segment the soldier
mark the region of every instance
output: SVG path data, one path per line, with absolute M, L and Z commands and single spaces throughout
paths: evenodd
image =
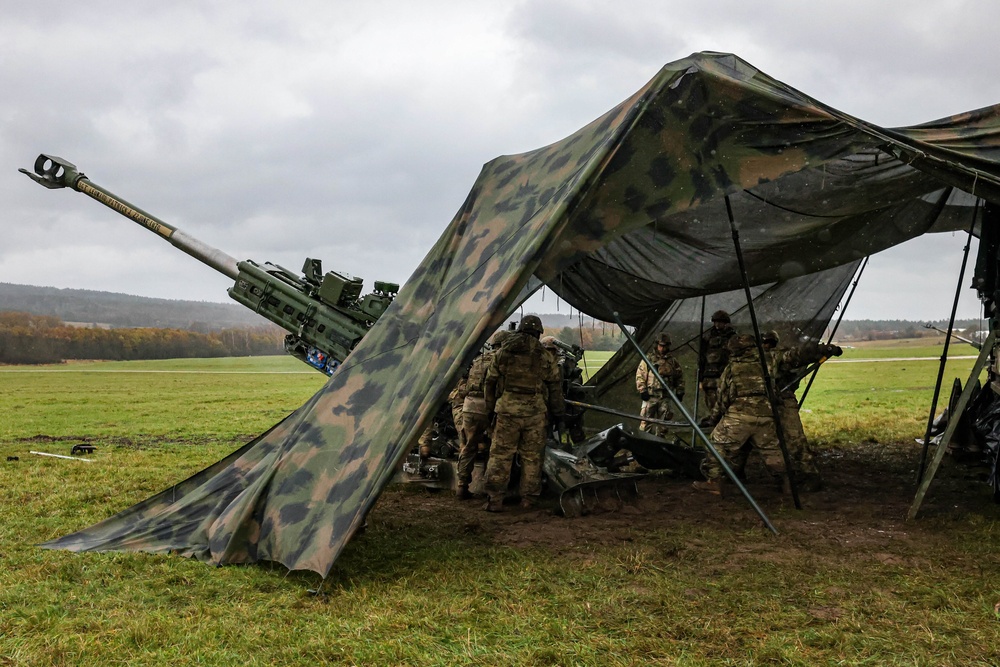
M 709 413 L 711 413 L 717 400 L 718 393 L 717 388 L 719 379 L 728 362 L 727 341 L 737 333 L 732 326 L 729 313 L 723 310 L 718 310 L 711 315 L 712 326 L 702 334 L 699 355 L 699 382 Z
M 484 509 L 494 512 L 502 511 L 502 504 L 509 481 L 514 455 L 519 453 L 522 465 L 520 483 L 521 508 L 529 509 L 534 505 L 541 491 L 541 468 L 545 442 L 547 408 L 553 419 L 562 422 L 564 410 L 560 373 L 553 358 L 538 342 L 544 329 L 538 316 L 528 315 L 522 319 L 515 334 L 507 339 L 493 358 L 487 371 L 484 392 L 486 406 L 496 413 L 491 450 L 486 473 L 486 490 L 489 497 Z
M 642 401 L 640 416 L 667 421 L 673 418 L 673 402 L 644 360 L 639 363 L 635 377 L 636 387 Z M 650 361 L 669 388 L 679 399 L 683 399 L 685 389 L 683 371 L 680 365 L 670 352 L 671 346 L 671 338 L 669 333 L 661 332 L 657 339 L 655 350 L 649 356 Z M 642 421 L 639 429 L 664 438 L 668 429 L 663 425 Z
M 703 423 L 716 424 L 710 435 L 712 442 L 731 467 L 740 468 L 752 450 L 759 451 L 766 466 L 777 482 L 784 483 L 785 471 L 783 458 L 778 441 L 761 365 L 754 337 L 750 335 L 737 335 L 730 338 L 728 344 L 729 362 L 719 379 L 717 400 L 711 414 Z M 707 481 L 692 483 L 695 488 L 719 495 L 723 490 L 722 467 L 714 457 L 706 457 L 702 469 Z
M 462 434 L 463 408 L 465 398 L 467 394 L 467 390 L 468 370 L 460 379 L 458 383 L 449 394 L 448 399 L 451 410 L 453 421 L 461 444 Z
M 583 348 L 575 345 L 561 344 L 554 336 L 545 336 L 540 339 L 541 345 L 553 356 L 559 369 L 564 399 L 584 400 L 584 396 L 580 395 L 583 384 L 583 370 L 578 366 L 578 362 L 583 356 Z M 587 439 L 584 429 L 584 409 L 578 406 L 565 404 L 564 421 L 572 443 L 580 443 Z M 557 439 L 561 439 L 561 434 L 557 434 Z
M 461 409 L 460 448 L 458 464 L 458 488 L 455 495 L 461 500 L 471 499 L 473 495 L 469 490 L 476 456 L 485 444 L 490 418 L 490 410 L 487 406 L 484 394 L 486 372 L 494 356 L 506 338 L 513 334 L 509 331 L 501 330 L 494 333 L 484 347 L 484 351 L 473 360 L 465 385 L 465 395 Z
M 802 369 L 813 363 L 832 356 L 841 356 L 842 350 L 839 346 L 813 343 L 790 349 L 778 349 L 779 337 L 776 331 L 771 330 L 762 336 L 762 344 L 769 357 L 769 371 L 774 379 L 779 394 L 780 420 L 786 445 L 796 478 L 804 490 L 819 490 L 822 484 L 820 475 L 802 426 L 796 394 Z
M 555 336 L 543 336 L 539 341 L 543 348 L 552 355 L 553 359 L 558 362 L 561 355 Z

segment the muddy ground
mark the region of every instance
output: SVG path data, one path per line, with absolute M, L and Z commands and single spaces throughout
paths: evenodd
M 985 468 L 959 464 L 946 457 L 928 491 L 916 521 L 905 520 L 916 493 L 915 475 L 920 450 L 914 445 L 867 443 L 847 449 L 824 450 L 818 457 L 824 482 L 822 490 L 800 494 L 802 509 L 796 510 L 791 497 L 777 490 L 762 467 L 750 465 L 746 487 L 780 534 L 773 542 L 775 557 L 792 549 L 816 549 L 820 544 L 839 550 L 864 550 L 872 558 L 888 563 L 901 559 L 900 553 L 919 554 L 922 545 L 935 541 L 939 524 L 963 519 L 972 513 L 993 521 L 1000 520 L 1000 505 L 995 504 L 985 480 Z M 394 488 L 384 493 L 372 515 L 372 520 L 411 520 L 419 524 L 422 516 L 450 523 L 455 531 L 490 536 L 498 544 L 516 547 L 536 546 L 562 554 L 602 545 L 640 544 L 650 532 L 706 533 L 721 529 L 740 535 L 759 533 L 760 538 L 768 534 L 763 522 L 735 487 L 723 498 L 692 488 L 690 478 L 653 474 L 638 481 L 639 499 L 630 503 L 605 502 L 600 510 L 575 518 L 562 517 L 556 496 L 546 496 L 535 509 L 527 510 L 508 504 L 502 514 L 484 512 L 482 499 L 459 501 L 449 492 Z M 752 539 L 753 549 L 767 548 L 768 542 Z

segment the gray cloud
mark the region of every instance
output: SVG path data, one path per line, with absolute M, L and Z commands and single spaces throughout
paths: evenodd
M 828 3 L 710 1 L 697 3 L 629 2 L 332 2 L 308 0 L 283 7 L 257 0 L 239 3 L 121 3 L 104 0 L 85 4 L 8 3 L 0 30 L 0 179 L 3 207 L 0 281 L 110 290 L 155 296 L 225 301 L 226 282 L 131 223 L 76 193 L 45 191 L 15 171 L 46 151 L 76 162 L 96 183 L 231 254 L 298 268 L 305 256 L 321 257 L 327 267 L 373 279 L 405 281 L 461 204 L 483 164 L 497 155 L 521 152 L 558 140 L 600 115 L 651 79 L 663 64 L 702 49 L 734 52 L 769 74 L 837 108 L 886 126 L 917 123 L 996 102 L 990 32 L 1000 18 L 1000 5 L 987 2 L 937 2 L 933 6 L 896 0 Z M 944 306 L 926 297 L 908 306 L 914 318 L 934 317 L 950 303 L 956 266 L 930 261 L 920 276 L 937 275 Z M 906 246 L 884 260 L 891 266 L 879 283 L 909 275 Z M 851 316 L 871 316 L 878 304 L 867 305 L 862 286 Z

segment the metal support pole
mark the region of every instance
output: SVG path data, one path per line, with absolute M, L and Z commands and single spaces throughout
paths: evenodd
M 836 322 L 827 340 L 827 345 L 831 344 L 838 328 L 844 316 L 865 268 L 866 268 L 870 256 L 866 256 L 862 262 L 856 274 L 850 290 Z M 800 409 L 818 373 L 819 366 L 812 373 L 799 401 L 798 401 Z
M 965 273 L 978 212 L 980 200 L 977 200 L 973 214 L 964 251 L 946 337 L 944 342 L 926 428 L 925 435 L 921 450 L 921 454 L 916 480 L 917 484 L 922 480 L 925 470 L 926 462 L 938 399 L 947 361 L 948 353 Z M 958 421 L 961 411 L 957 414 L 949 415 L 949 421 Z M 947 447 L 948 441 L 943 439 L 938 447 Z
M 741 248 L 739 234 L 730 202 L 730 198 L 726 195 L 725 202 L 738 262 L 756 343 L 763 377 L 771 409 L 777 437 L 785 466 L 785 472 L 788 478 L 795 508 L 801 509 L 796 480 L 793 472 L 791 458 L 787 448 L 784 432 L 780 417 L 779 398 L 768 368 L 767 357 L 764 351 L 745 264 Z
M 630 419 L 637 421 L 658 424 L 669 427 L 684 427 L 689 426 L 687 422 L 670 421 L 657 419 L 649 417 L 645 417 L 631 413 L 593 404 L 568 399 L 564 399 L 565 404 L 614 415 Z
M 931 463 L 922 479 L 915 497 L 907 516 L 908 521 L 915 518 L 922 502 L 947 449 L 946 443 L 950 441 L 959 423 L 959 419 L 950 419 L 942 438 L 941 443 L 936 449 Z M 996 339 L 996 330 L 991 330 L 981 349 L 968 380 L 965 385 L 955 408 L 956 414 L 961 414 L 965 409 L 970 399 L 975 382 L 986 365 L 988 361 Z
M 698 362 L 696 367 L 695 390 L 693 408 L 693 419 L 697 422 L 700 402 L 700 386 L 702 371 L 702 359 L 705 344 L 704 339 L 704 330 L 706 303 L 706 296 L 702 295 L 699 328 Z M 692 442 L 696 439 L 696 435 L 693 429 L 690 437 Z
M 666 383 L 633 336 L 628 332 L 617 311 L 614 311 L 613 316 L 620 329 L 628 340 L 634 347 L 644 362 L 645 362 L 685 419 L 697 433 L 705 447 L 720 464 L 726 474 L 736 485 L 740 491 L 763 521 L 766 527 L 776 535 L 779 533 L 737 477 L 730 467 L 698 425 L 684 405 Z

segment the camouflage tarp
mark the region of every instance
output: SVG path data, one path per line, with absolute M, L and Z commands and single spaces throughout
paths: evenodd
M 220 564 L 268 560 L 326 575 L 467 361 L 516 306 L 533 275 L 583 311 L 605 317 L 613 306 L 634 323 L 661 316 L 672 299 L 734 289 L 740 286 L 723 198 L 730 194 L 743 239 L 752 281 L 758 285 L 843 264 L 925 232 L 937 221 L 947 228 L 963 227 L 971 197 L 955 197 L 952 187 L 1000 200 L 1000 108 L 994 107 L 915 128 L 886 130 L 842 114 L 774 80 L 732 55 L 699 54 L 664 67 L 646 86 L 612 110 L 564 140 L 525 154 L 501 157 L 487 163 L 463 206 L 388 310 L 322 390 L 284 422 L 249 445 L 187 481 L 101 523 L 45 545 L 62 549 L 172 551 Z

